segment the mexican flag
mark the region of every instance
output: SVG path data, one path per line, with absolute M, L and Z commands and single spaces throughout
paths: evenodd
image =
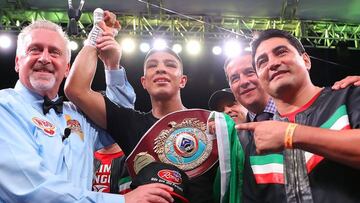
M 215 178 L 214 185 L 214 194 L 216 202 L 225 203 L 238 203 L 242 202 L 242 189 L 243 179 L 244 157 L 244 152 L 240 143 L 235 126 L 234 122 L 228 115 L 221 113 L 216 112 L 212 112 L 209 118 L 214 118 L 215 122 L 216 136 L 218 148 L 219 163 L 219 167 Z
M 250 162 L 253 173 L 257 184 L 269 184 L 273 183 L 278 184 L 285 184 L 284 175 L 284 158 L 282 153 L 273 154 L 261 155 L 256 155 L 250 156 Z M 323 123 L 320 127 L 323 128 L 335 130 L 341 130 L 350 129 L 350 124 L 347 112 L 346 106 L 342 105 L 329 117 L 327 121 Z M 321 156 L 314 154 L 310 152 L 304 151 L 304 157 L 306 163 L 307 173 L 309 173 L 325 158 Z

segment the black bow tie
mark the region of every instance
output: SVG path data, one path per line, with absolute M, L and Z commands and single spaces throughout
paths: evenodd
M 55 101 L 50 100 L 46 95 L 44 98 L 43 108 L 43 112 L 45 116 L 49 111 L 52 107 L 57 113 L 62 113 L 63 111 L 63 97 L 61 96 Z

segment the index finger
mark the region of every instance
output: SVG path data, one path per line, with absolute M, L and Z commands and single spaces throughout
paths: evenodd
M 247 130 L 254 131 L 255 128 L 258 124 L 258 122 L 250 122 L 246 123 L 241 123 L 236 125 L 235 128 L 238 130 Z

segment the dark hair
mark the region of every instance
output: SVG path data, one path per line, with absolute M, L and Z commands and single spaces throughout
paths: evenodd
M 177 58 L 182 65 L 182 60 L 179 55 L 170 48 L 168 47 L 163 48 L 165 49 L 156 49 L 154 48 L 148 51 L 145 57 L 144 61 L 145 61 L 153 54 L 160 52 L 165 52 L 170 54 Z
M 144 66 L 145 68 L 145 64 L 148 58 L 152 55 L 159 52 L 164 52 L 168 53 L 172 55 L 180 62 L 180 66 L 183 73 L 183 64 L 182 60 L 178 54 L 170 48 L 168 47 L 163 48 L 165 49 L 156 49 L 154 48 L 149 50 L 146 55 L 144 59 Z
M 268 29 L 263 31 L 257 36 L 259 37 L 254 38 L 253 42 L 251 43 L 252 51 L 252 57 L 253 61 L 252 61 L 254 69 L 256 69 L 255 62 L 255 56 L 256 50 L 260 44 L 262 42 L 271 38 L 277 37 L 281 38 L 285 38 L 293 47 L 295 47 L 299 54 L 301 55 L 306 52 L 301 42 L 291 34 L 290 33 L 283 30 L 273 29 Z
M 225 73 L 226 79 L 229 83 L 229 79 L 226 71 L 227 70 L 227 66 L 228 66 L 230 62 L 239 57 L 243 57 L 249 55 L 251 55 L 251 52 L 246 50 L 242 51 L 240 54 L 233 56 L 229 57 L 225 60 L 223 68 L 223 69 Z

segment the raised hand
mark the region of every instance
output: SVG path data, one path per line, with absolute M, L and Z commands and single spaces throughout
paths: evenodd
M 113 13 L 109 11 L 104 11 L 104 16 L 103 20 L 105 23 L 106 27 L 102 27 L 103 30 L 105 31 L 109 31 L 111 30 L 113 32 L 114 36 L 117 36 L 118 32 L 121 28 L 121 26 L 119 22 L 116 18 L 116 15 Z
M 89 45 L 94 47 L 96 46 L 96 42 L 99 37 L 101 37 L 103 32 L 112 32 L 113 36 L 116 36 L 121 26 L 120 25 L 119 21 L 116 20 L 116 15 L 108 11 L 103 11 L 102 9 L 98 8 L 94 10 L 93 15 L 93 27 L 89 34 L 87 39 L 86 41 L 86 45 Z M 99 25 L 103 21 L 105 25 L 101 29 Z
M 99 25 L 101 29 L 105 30 L 102 34 L 102 36 L 97 39 L 96 44 L 96 48 L 98 49 L 99 57 L 102 60 L 106 67 L 114 68 L 118 68 L 119 66 L 120 61 L 122 53 L 122 50 L 120 45 L 115 39 L 113 35 L 113 29 L 108 27 L 107 27 L 103 21 L 102 20 L 99 24 Z

